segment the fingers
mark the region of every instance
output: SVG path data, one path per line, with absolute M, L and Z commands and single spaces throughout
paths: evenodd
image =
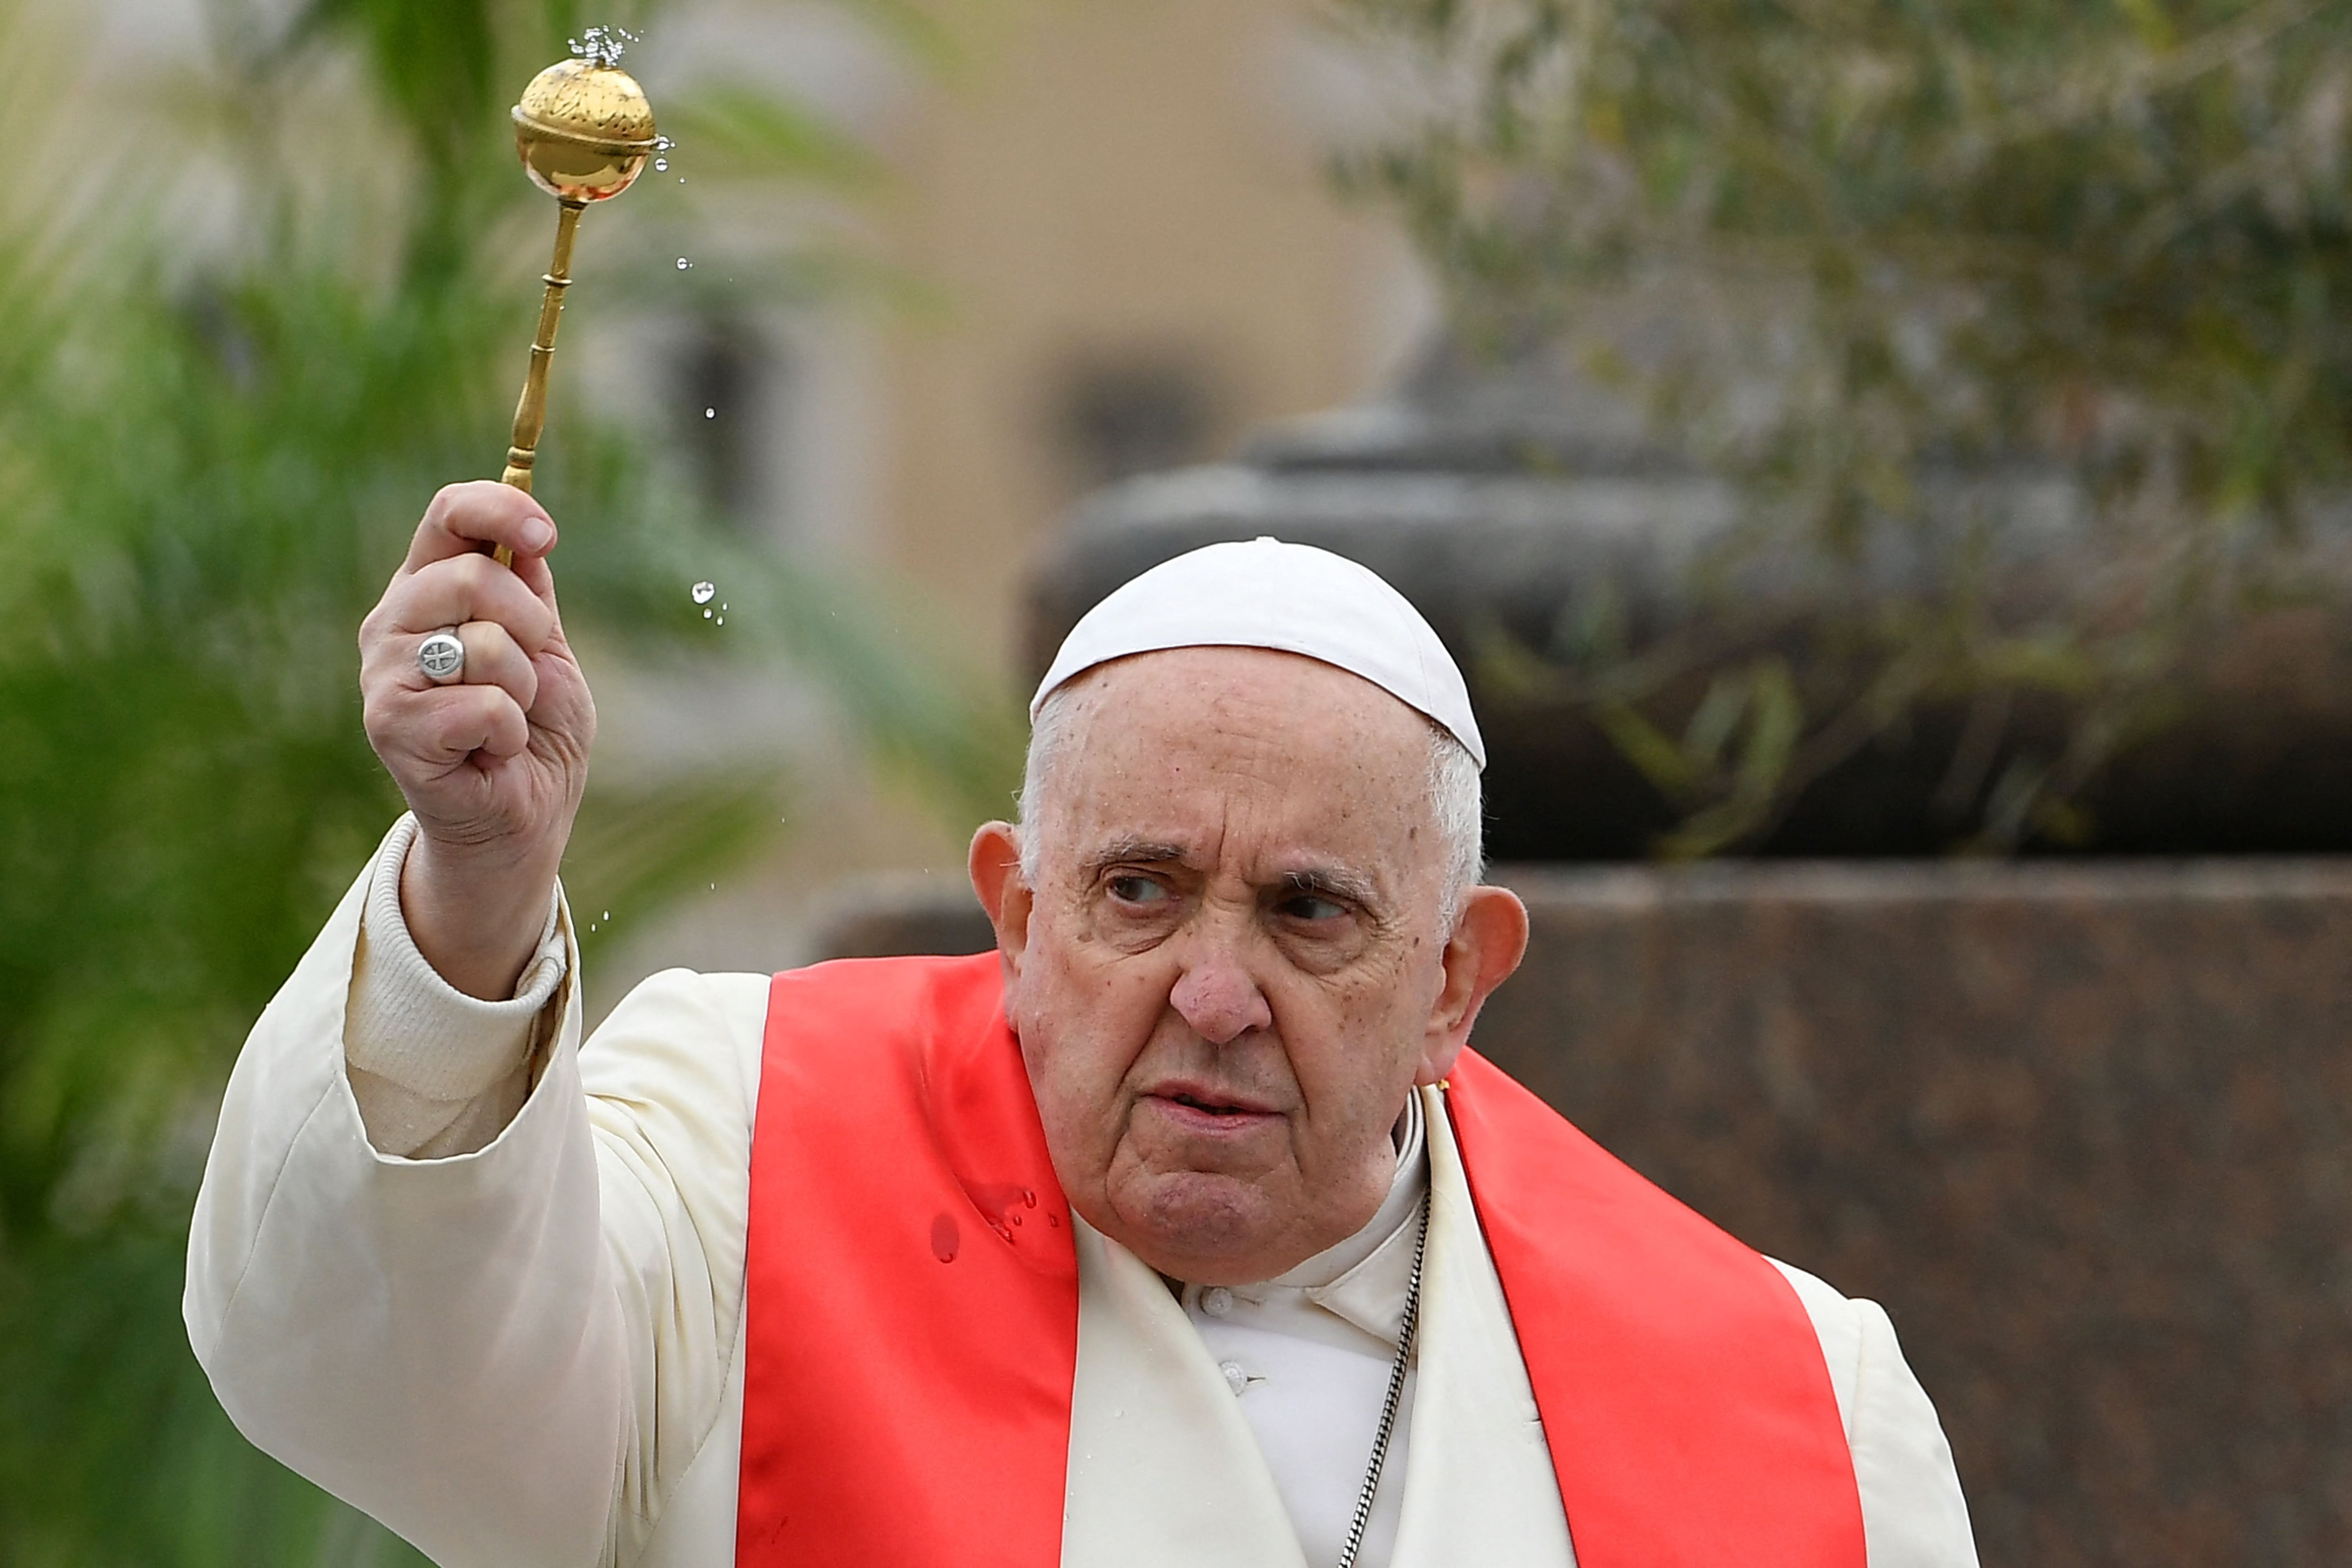
M 555 611 L 517 574 L 485 555 L 468 553 L 437 561 L 397 575 L 371 617 L 368 635 L 399 640 L 415 637 L 439 628 L 478 622 L 497 625 L 529 655 L 541 650 L 557 626 Z
M 529 716 L 538 701 L 540 672 L 530 656 L 499 623 L 477 620 L 455 628 L 466 654 L 459 675 L 446 683 L 435 681 L 422 668 L 415 652 L 430 634 L 404 636 L 392 641 L 383 653 L 394 663 L 390 672 L 402 695 L 395 699 L 416 726 L 407 745 L 422 756 L 445 762 L 452 736 L 485 736 L 492 739 L 469 741 L 467 746 L 488 745 L 495 755 L 513 754 L 498 747 L 520 733 L 527 740 Z M 493 693 L 504 700 L 499 703 L 484 700 Z
M 558 535 L 551 519 L 530 495 L 504 483 L 484 480 L 447 486 L 436 494 L 414 536 L 404 570 L 413 573 L 432 563 L 462 555 L 483 553 L 485 546 L 504 545 L 519 559 L 541 557 L 553 547 Z
M 465 684 L 435 689 L 417 695 L 418 710 L 409 726 L 410 742 L 422 761 L 442 768 L 456 767 L 478 750 L 497 760 L 519 755 L 530 745 L 530 725 L 524 710 L 508 691 L 499 686 Z
M 445 487 L 434 499 L 412 540 L 408 556 L 360 629 L 362 706 L 368 738 L 421 819 L 455 843 L 560 844 L 577 798 L 594 728 L 594 709 L 564 640 L 545 552 L 556 543 L 554 526 L 532 498 L 506 485 L 478 482 Z M 465 650 L 463 674 L 447 685 L 436 684 L 418 664 L 419 647 L 428 634 L 454 628 Z M 486 551 L 499 544 L 516 552 L 511 568 L 499 565 Z
M 495 622 L 473 621 L 459 626 L 457 634 L 467 651 L 461 678 L 464 684 L 495 686 L 505 692 L 526 716 L 536 703 L 539 680 L 532 659 L 503 627 Z

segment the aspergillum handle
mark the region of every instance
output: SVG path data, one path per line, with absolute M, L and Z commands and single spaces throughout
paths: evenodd
M 529 493 L 532 490 L 532 468 L 545 423 L 548 380 L 566 290 L 571 283 L 570 270 L 572 252 L 584 203 L 559 199 L 559 223 L 550 270 L 544 277 L 545 289 L 527 377 L 515 416 L 502 482 Z M 502 545 L 496 547 L 493 555 L 502 565 L 512 566 L 512 551 Z

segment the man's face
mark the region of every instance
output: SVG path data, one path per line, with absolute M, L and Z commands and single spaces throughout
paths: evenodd
M 1008 968 L 1007 1010 L 1019 1037 L 1058 1175 L 1076 1212 L 1165 1273 L 1199 1282 L 1245 1282 L 1279 1274 L 1368 1224 L 1396 1170 L 1391 1132 L 1414 1082 L 1434 1082 L 1451 1064 L 1467 1027 L 1441 920 L 1447 863 L 1429 795 L 1430 726 L 1419 714 L 1368 681 L 1305 658 L 1255 649 L 1187 648 L 1134 657 L 1094 670 L 1065 694 L 1064 736 L 1025 832 L 1037 835 L 1035 887 L 1003 868 L 1012 839 L 984 828 L 974 847 L 975 877 L 997 917 Z

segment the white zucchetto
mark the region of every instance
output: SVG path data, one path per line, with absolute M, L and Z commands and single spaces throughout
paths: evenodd
M 1370 680 L 1433 721 L 1457 738 L 1483 771 L 1486 758 L 1462 673 L 1431 626 L 1409 601 L 1370 568 L 1323 549 L 1262 538 L 1204 546 L 1152 567 L 1115 590 L 1086 614 L 1066 636 L 1029 706 L 1032 721 L 1055 689 L 1096 665 L 1146 652 L 1192 647 L 1255 647 L 1309 657 Z

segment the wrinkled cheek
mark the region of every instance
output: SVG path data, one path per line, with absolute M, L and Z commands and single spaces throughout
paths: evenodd
M 1351 1120 L 1355 1110 L 1350 1100 L 1386 1099 L 1391 1087 L 1408 1082 L 1420 1058 L 1428 1010 L 1401 982 L 1396 990 L 1362 995 L 1339 1010 L 1334 1026 L 1325 1037 L 1337 1044 L 1310 1062 L 1294 1058 L 1294 1067 L 1311 1097 L 1338 1113 L 1337 1121 Z
M 1165 991 L 1153 995 L 1150 977 L 1119 963 L 1074 963 L 1068 952 L 1047 951 L 1024 977 L 1013 1017 L 1055 1165 L 1068 1187 L 1102 1183 L 1126 1134 L 1131 1107 L 1126 1081 L 1151 1038 L 1164 1005 Z
M 1099 1071 L 1076 1042 L 1062 1037 L 1032 1043 L 1033 1037 L 1024 1036 L 1024 1054 L 1051 1159 L 1066 1190 L 1074 1195 L 1100 1185 L 1120 1134 L 1117 1079 L 1102 1082 Z

